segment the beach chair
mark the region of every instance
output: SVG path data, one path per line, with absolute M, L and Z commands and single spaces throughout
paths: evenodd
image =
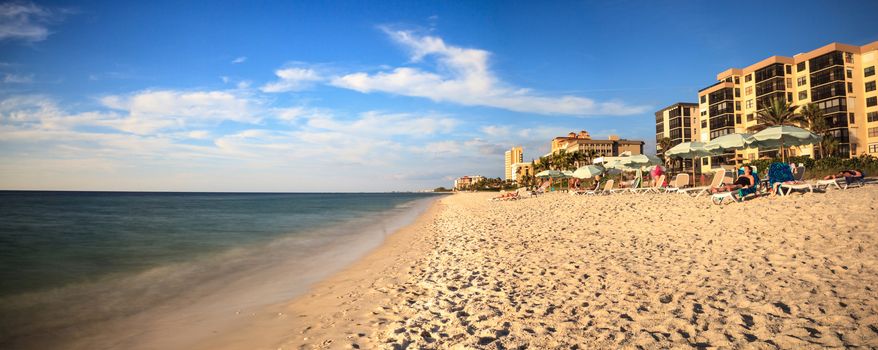
M 702 186 L 682 189 L 677 191 L 683 194 L 687 194 L 694 197 L 699 197 L 702 195 L 709 194 L 713 189 L 718 188 L 722 185 L 725 178 L 726 170 L 721 168 L 715 170 L 711 183 L 707 186 Z
M 532 192 L 533 195 L 537 195 L 544 194 L 550 185 L 551 183 L 548 181 L 544 181 L 539 188 Z
M 689 174 L 685 173 L 681 173 L 676 175 L 674 182 L 667 187 L 663 189 L 666 193 L 679 193 L 683 189 L 689 185 Z
M 813 189 L 812 185 L 803 181 L 804 178 L 805 168 L 804 166 L 798 166 L 793 174 L 794 182 L 784 182 L 779 185 L 778 193 L 781 195 L 788 195 L 794 190 L 799 190 L 803 191 L 806 190 L 811 193 L 813 193 Z
M 712 203 L 716 205 L 722 205 L 727 199 L 731 199 L 734 202 L 742 202 L 747 197 L 751 195 L 759 196 L 760 179 L 758 175 L 757 169 L 755 166 L 751 166 L 751 174 L 754 178 L 754 182 L 753 186 L 732 191 L 716 193 L 711 196 Z M 733 196 L 736 194 L 740 195 L 737 197 Z M 739 176 L 741 173 L 739 170 Z
M 665 175 L 661 175 L 657 180 L 655 185 L 651 187 L 646 187 L 634 188 L 630 190 L 631 193 L 642 194 L 652 192 L 658 193 L 661 191 L 662 187 L 661 185 L 664 183 Z
M 637 189 L 640 185 L 641 178 L 635 178 L 632 183 L 632 187 L 610 189 L 610 193 L 612 194 L 616 194 L 633 193 L 633 190 Z
M 595 190 L 587 191 L 583 194 L 588 195 L 599 195 L 610 194 L 614 184 L 614 180 L 610 178 L 605 184 L 603 189 L 599 189 Z

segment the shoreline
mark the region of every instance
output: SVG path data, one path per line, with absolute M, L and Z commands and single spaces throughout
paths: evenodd
M 322 323 L 325 316 L 330 315 L 339 316 L 339 312 L 348 313 L 353 299 L 368 303 L 362 298 L 364 290 L 359 290 L 366 285 L 373 285 L 375 281 L 385 281 L 399 278 L 387 269 L 416 259 L 422 251 L 425 236 L 432 233 L 429 229 L 445 205 L 441 202 L 449 197 L 441 197 L 433 200 L 429 207 L 424 211 L 411 223 L 387 235 L 381 244 L 360 257 L 356 261 L 313 284 L 303 293 L 292 299 L 262 308 L 241 328 L 230 333 L 217 336 L 195 345 L 192 349 L 287 349 L 312 339 L 323 337 L 338 338 L 339 334 L 335 332 L 322 333 L 314 332 L 307 334 L 292 331 L 307 324 Z M 322 340 L 323 345 L 330 346 L 334 341 Z M 357 309 L 369 309 L 364 305 L 359 305 Z M 367 332 L 370 325 L 361 325 Z

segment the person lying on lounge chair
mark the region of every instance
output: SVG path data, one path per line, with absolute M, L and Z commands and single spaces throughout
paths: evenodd
M 843 176 L 848 186 L 856 181 L 861 181 L 865 176 L 862 171 L 860 171 L 855 169 L 850 170 L 846 170 L 834 175 L 829 175 L 823 178 L 826 180 L 835 179 Z
M 515 192 L 507 192 L 500 195 L 501 196 L 494 197 L 491 199 L 498 200 L 507 199 L 517 197 L 519 193 Z
M 597 191 L 601 190 L 604 183 L 606 182 L 601 175 L 595 175 L 594 180 L 594 186 L 592 189 L 593 191 Z
M 772 195 L 778 195 L 778 190 L 781 184 L 790 184 L 799 183 L 795 179 L 789 166 L 784 163 L 776 162 L 771 164 L 770 165 L 768 170 L 769 184 L 769 190 Z
M 711 190 L 712 193 L 724 192 L 728 192 L 740 189 L 753 187 L 757 184 L 757 180 L 752 173 L 752 168 L 748 166 L 744 166 L 739 172 L 739 176 L 733 184 L 725 185 Z

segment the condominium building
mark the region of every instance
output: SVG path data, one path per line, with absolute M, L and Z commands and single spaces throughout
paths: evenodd
M 875 70 L 878 63 L 878 41 L 862 46 L 855 46 L 837 43 L 832 43 L 809 52 L 797 54 L 792 57 L 773 56 L 743 68 L 732 68 L 718 74 L 716 83 L 699 91 L 699 112 L 700 140 L 704 142 L 729 133 L 741 133 L 757 123 L 756 115 L 773 97 L 791 102 L 798 107 L 814 102 L 823 112 L 831 135 L 839 142 L 834 155 L 842 157 L 849 157 L 864 153 L 878 154 L 878 107 Z M 754 159 L 764 155 L 777 155 L 777 149 L 771 150 L 747 150 L 704 159 L 701 165 L 709 165 L 716 162 L 729 163 L 736 160 Z M 800 147 L 787 150 L 790 155 L 813 155 L 812 147 Z
M 556 153 L 562 150 L 568 153 L 579 151 L 589 153 L 593 151 L 597 157 L 606 156 L 617 156 L 621 153 L 628 151 L 633 155 L 639 154 L 643 154 L 644 141 L 620 139 L 617 135 L 610 135 L 607 140 L 598 140 L 592 139 L 587 131 L 583 130 L 578 133 L 571 132 L 565 137 L 557 137 L 552 140 L 551 145 L 551 153 Z
M 660 142 L 664 138 L 670 138 L 670 148 L 684 142 L 689 142 L 698 139 L 699 127 L 698 104 L 679 102 L 664 108 L 655 113 L 656 129 L 656 154 L 661 157 L 666 150 L 661 148 Z M 692 160 L 684 160 L 671 164 L 679 171 L 690 171 L 692 166 Z
M 504 168 L 505 172 L 505 176 L 504 179 L 508 181 L 511 180 L 516 180 L 515 170 L 513 169 L 513 165 L 517 163 L 521 163 L 523 160 L 523 150 L 521 146 L 518 146 L 506 151 L 504 156 L 505 160 Z
M 475 175 L 469 176 L 463 176 L 455 179 L 453 186 L 453 190 L 465 190 L 467 186 L 477 183 L 480 181 L 485 180 L 485 176 Z
M 518 162 L 520 163 L 515 163 L 511 166 L 513 178 L 515 182 L 520 183 L 522 178 L 526 176 L 531 176 L 535 175 L 534 170 L 534 164 L 529 162 Z

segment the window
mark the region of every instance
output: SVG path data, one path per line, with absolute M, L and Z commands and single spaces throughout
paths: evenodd
M 746 82 L 750 82 L 752 79 L 752 74 L 748 74 L 747 76 L 746 74 L 744 81 Z
M 706 95 L 702 95 L 700 98 L 700 102 L 703 103 L 707 102 L 706 101 Z
M 740 101 L 735 101 L 735 109 L 736 111 L 740 111 L 741 110 L 741 106 Z
M 847 85 L 847 92 L 849 93 L 853 93 L 853 84 L 852 82 L 848 82 Z
M 806 84 L 807 84 L 807 76 L 797 77 L 797 86 L 802 86 Z
M 792 78 L 786 78 L 786 84 L 785 88 L 791 88 L 793 86 L 792 83 Z
M 792 73 L 791 69 L 791 65 L 787 65 L 786 64 L 785 69 L 786 74 L 790 74 Z
M 741 124 L 742 122 L 741 114 L 736 114 L 736 124 Z
M 807 90 L 803 90 L 798 92 L 798 99 L 801 100 L 807 99 L 808 93 L 807 95 Z
M 691 116 L 691 109 L 689 108 L 684 107 L 683 110 L 683 115 L 686 116 Z
M 849 124 L 855 124 L 855 113 L 849 113 Z
M 868 137 L 878 137 L 878 127 L 868 128 Z
M 735 97 L 740 97 L 740 90 L 739 88 L 735 88 Z
M 867 115 L 867 122 L 873 122 L 878 121 L 878 112 L 868 112 Z
M 797 64 L 797 72 L 800 72 L 806 69 L 806 62 L 801 62 Z
M 845 57 L 845 62 L 849 64 L 852 64 L 853 62 L 853 54 L 848 52 L 846 52 L 844 53 Z
M 752 100 L 747 100 L 746 103 L 746 108 L 748 108 L 749 109 L 753 107 L 753 100 L 751 99 Z
M 793 94 L 792 92 L 788 92 L 787 94 L 786 101 L 791 102 L 793 101 Z
M 870 97 L 866 99 L 866 106 L 869 107 L 875 106 L 878 105 L 878 97 Z
M 745 87 L 745 95 L 751 95 L 752 93 L 752 86 L 747 86 L 749 87 Z
M 870 144 L 868 150 L 869 148 L 869 153 L 878 153 L 878 144 Z
M 701 128 L 707 128 L 707 122 L 706 120 L 702 120 L 701 124 Z
M 703 166 L 707 166 L 708 164 L 709 158 L 707 157 L 705 157 L 701 159 L 701 161 Z
M 876 89 L 876 81 L 865 82 L 865 91 L 868 92 L 875 91 Z
M 846 72 L 846 78 L 848 79 L 852 79 L 852 71 L 851 69 L 847 69 Z
M 866 67 L 864 70 L 864 76 L 867 77 L 871 76 L 875 74 L 875 66 L 870 66 L 872 67 Z
M 857 144 L 853 143 L 851 143 L 850 146 L 850 152 L 855 155 L 857 152 Z
M 734 79 L 734 84 L 740 84 L 740 78 L 737 76 L 735 76 Z
M 752 113 L 746 115 L 746 121 L 749 122 L 753 121 L 755 118 L 754 119 L 754 114 Z

